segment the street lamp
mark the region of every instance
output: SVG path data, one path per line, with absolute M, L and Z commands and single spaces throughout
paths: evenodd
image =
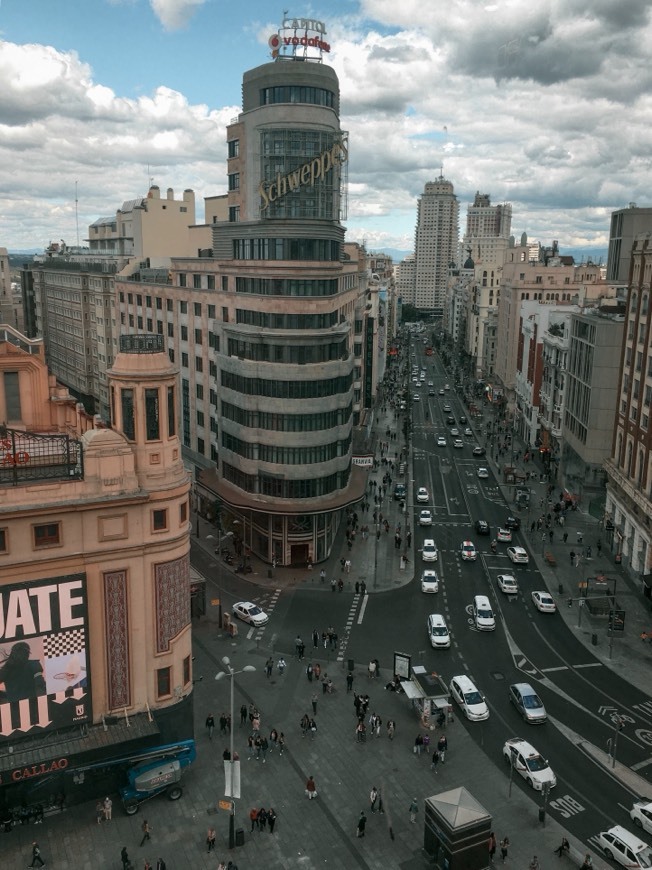
M 221 671 L 215 675 L 215 680 L 230 678 L 230 749 L 229 758 L 225 763 L 225 795 L 231 798 L 231 808 L 229 820 L 229 849 L 233 849 L 235 845 L 235 798 L 240 798 L 240 775 L 239 760 L 234 760 L 234 679 L 237 674 L 256 671 L 255 667 L 248 664 L 237 672 L 231 665 L 229 657 L 223 656 L 222 661 L 226 671 Z

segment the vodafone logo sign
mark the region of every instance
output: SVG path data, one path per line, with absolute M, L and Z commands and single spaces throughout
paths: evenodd
M 324 23 L 318 20 L 301 18 L 284 18 L 279 32 L 270 36 L 268 42 L 272 57 L 277 58 L 283 49 L 289 55 L 295 54 L 302 49 L 317 49 L 319 53 L 330 52 L 330 44 L 325 41 L 326 28 Z

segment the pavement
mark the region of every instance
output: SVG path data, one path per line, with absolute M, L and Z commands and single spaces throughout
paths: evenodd
M 274 659 L 283 654 L 288 664 L 284 673 L 265 677 L 264 667 L 271 635 L 241 631 L 233 638 L 219 629 L 210 617 L 194 623 L 194 674 L 208 676 L 194 686 L 198 760 L 184 775 L 184 796 L 174 804 L 159 797 L 142 806 L 138 814 L 128 818 L 115 801 L 113 820 L 97 825 L 93 801 L 47 818 L 40 827 L 22 826 L 0 836 L 1 867 L 25 867 L 31 858 L 31 840 L 38 839 L 47 866 L 81 869 L 121 868 L 120 849 L 126 845 L 135 869 L 163 857 L 168 868 L 216 868 L 220 860 L 232 860 L 239 868 L 303 870 L 316 867 L 411 870 L 431 866 L 424 856 L 424 798 L 464 785 L 491 815 L 497 839 L 508 836 L 511 843 L 506 866 L 525 870 L 537 854 L 542 870 L 560 861 L 552 852 L 566 835 L 577 858 L 587 850 L 552 817 L 539 821 L 540 796 L 509 787 L 508 776 L 486 756 L 464 726 L 455 721 L 445 726 L 449 747 L 445 762 L 432 772 L 429 755 L 414 756 L 412 747 L 420 725 L 407 697 L 383 690 L 391 672 L 382 670 L 379 679 L 368 679 L 366 662 L 355 662 L 354 691 L 370 694 L 370 708 L 383 719 L 382 737 L 356 743 L 353 695 L 346 694 L 342 671 L 338 671 L 336 693 L 323 695 L 290 650 L 274 649 Z M 577 588 L 578 569 L 571 567 L 568 555 L 579 529 L 586 543 L 597 540 L 599 528 L 594 518 L 581 510 L 568 515 L 569 543 L 546 544 L 558 562 L 552 569 L 543 559 L 540 535 L 527 545 L 570 629 L 600 661 L 643 690 L 649 692 L 652 645 L 641 642 L 639 635 L 651 627 L 649 603 L 604 552 L 588 565 L 618 579 L 618 598 L 627 612 L 625 634 L 610 645 L 605 625 L 584 613 L 577 627 L 577 602 L 570 609 L 564 602 Z M 342 577 L 353 606 L 361 601 L 354 584 L 364 581 L 369 595 L 414 581 L 414 550 L 403 570 L 393 533 L 399 522 L 405 534 L 406 518 L 391 493 L 398 476 L 390 471 L 393 481 L 379 508 L 388 519 L 391 532 L 375 537 L 373 487 L 370 491 L 371 508 L 359 516 L 359 526 L 368 524 L 371 532 L 365 540 L 359 531 L 350 551 L 343 530 L 328 562 L 310 569 L 275 568 L 270 579 L 266 566 L 257 565 L 247 578 L 253 599 L 297 586 L 314 591 L 316 597 L 332 594 L 329 579 Z M 234 679 L 236 719 L 241 703 L 255 704 L 262 713 L 261 731 L 267 735 L 272 727 L 285 733 L 286 753 L 270 752 L 264 762 L 246 756 L 247 727 L 234 726 L 234 745 L 242 760 L 242 799 L 237 801 L 236 828 L 244 828 L 244 845 L 228 852 L 228 813 L 217 806 L 223 792 L 222 754 L 230 738 L 217 730 L 210 741 L 202 726 L 207 714 L 229 712 L 228 681 L 217 683 L 210 677 L 222 669 L 222 656 L 228 655 L 236 673 L 253 664 L 257 671 L 238 673 Z M 274 833 L 250 831 L 249 807 L 274 807 L 278 817 Z M 373 435 L 377 445 L 392 431 L 400 431 L 392 410 L 377 409 Z M 316 734 L 303 738 L 298 724 L 317 690 Z M 373 785 L 381 789 L 385 813 L 370 814 L 368 796 Z M 649 784 L 629 768 L 618 772 L 642 795 Z M 212 556 L 214 543 L 201 523 L 195 543 Z M 532 481 L 531 513 L 546 495 L 545 484 Z M 208 855 L 204 839 L 209 825 L 217 827 L 217 851 Z M 152 842 L 140 848 L 140 825 L 146 817 L 153 829 Z M 308 802 L 303 791 L 309 775 L 315 778 L 319 798 Z M 355 838 L 356 822 L 363 809 L 368 818 L 365 838 Z M 408 807 L 415 796 L 420 806 L 416 824 L 410 824 Z M 384 727 L 389 718 L 396 722 L 396 738 L 389 741 Z M 381 464 L 372 476 L 380 484 L 387 467 Z M 400 447 L 399 434 L 389 448 L 389 459 Z M 351 558 L 351 573 L 342 570 L 341 559 Z M 597 763 L 609 764 L 609 758 L 596 749 Z M 607 867 L 599 855 L 593 855 L 593 867 Z M 408 467 L 408 505 L 414 504 Z M 325 567 L 326 582 L 320 582 L 320 568 Z

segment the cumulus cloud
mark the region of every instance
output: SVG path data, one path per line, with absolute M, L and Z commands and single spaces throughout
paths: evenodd
M 150 0 L 150 4 L 153 11 L 164 27 L 168 30 L 176 30 L 182 28 L 187 25 L 198 8 L 204 4 L 207 0 Z

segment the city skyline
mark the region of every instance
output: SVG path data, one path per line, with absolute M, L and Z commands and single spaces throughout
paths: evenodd
M 331 51 L 323 56 L 340 77 L 342 127 L 350 133 L 348 240 L 365 241 L 370 249 L 413 249 L 417 199 L 426 183 L 442 174 L 453 183 L 460 202 L 460 225 L 477 189 L 491 195 L 492 203 L 513 202 L 513 232 L 548 242 L 557 237 L 562 248 L 606 248 L 610 212 L 633 202 L 644 206 L 652 170 L 645 160 L 650 138 L 649 72 L 642 47 L 650 30 L 650 0 L 636 0 L 616 9 L 611 3 L 545 2 L 532 9 L 522 0 L 479 7 L 468 0 L 454 0 L 442 21 L 437 12 L 409 0 L 398 6 L 385 0 L 336 0 L 288 10 L 291 16 L 307 15 L 324 22 Z M 99 0 L 93 5 L 71 0 L 64 15 L 41 0 L 26 4 L 6 0 L 0 8 L 1 150 L 5 172 L 1 244 L 11 250 L 40 248 L 55 240 L 76 244 L 75 196 L 78 200 L 79 239 L 83 243 L 89 222 L 114 212 L 124 200 L 144 195 L 152 182 L 179 195 L 185 187 L 196 190 L 199 222 L 203 221 L 202 198 L 226 192 L 226 127 L 241 110 L 241 73 L 270 60 L 268 38 L 281 25 L 282 8 L 274 16 L 267 2 L 251 0 L 245 17 L 239 9 L 208 0 Z

